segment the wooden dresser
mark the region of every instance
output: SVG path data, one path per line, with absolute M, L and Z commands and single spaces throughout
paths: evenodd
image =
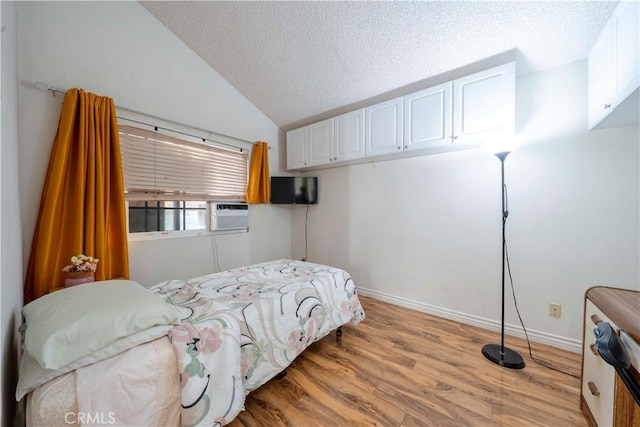
M 581 396 L 580 403 L 581 409 L 590 427 L 619 427 L 640 426 L 640 409 L 613 367 L 605 362 L 599 355 L 595 345 L 594 329 L 599 322 L 609 322 L 613 328 L 623 339 L 632 362 L 632 369 L 635 379 L 640 382 L 640 313 L 640 292 L 616 288 L 598 286 L 589 289 L 585 295 L 583 335 L 583 350 Z

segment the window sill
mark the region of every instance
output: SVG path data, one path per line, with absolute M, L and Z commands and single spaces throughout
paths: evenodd
M 240 229 L 220 230 L 216 231 L 200 230 L 173 231 L 151 232 L 128 233 L 128 242 L 140 241 L 161 240 L 167 239 L 201 237 L 223 235 L 229 234 L 248 233 L 250 229 L 246 228 L 242 228 Z

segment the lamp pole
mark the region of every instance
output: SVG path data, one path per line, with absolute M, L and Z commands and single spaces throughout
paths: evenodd
M 522 369 L 525 365 L 523 358 L 516 352 L 504 346 L 505 306 L 505 270 L 506 248 L 506 240 L 505 231 L 508 214 L 506 195 L 504 168 L 504 161 L 511 151 L 502 151 L 495 154 L 501 162 L 501 184 L 502 206 L 502 302 L 501 325 L 501 342 L 499 346 L 495 344 L 487 344 L 482 348 L 482 352 L 485 357 L 491 361 L 501 366 L 514 369 Z

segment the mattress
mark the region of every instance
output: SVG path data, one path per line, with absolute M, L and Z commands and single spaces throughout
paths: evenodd
M 176 372 L 176 357 L 171 344 L 165 337 L 138 346 L 121 354 L 100 362 L 75 370 L 51 380 L 28 394 L 26 409 L 26 422 L 28 426 L 110 425 L 127 426 L 177 426 L 181 425 L 180 388 L 179 378 Z

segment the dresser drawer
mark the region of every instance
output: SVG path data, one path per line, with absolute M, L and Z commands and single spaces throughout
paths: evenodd
M 589 300 L 587 298 L 585 309 L 585 316 L 584 323 L 585 321 L 586 330 L 590 331 L 593 336 L 593 330 L 599 321 L 610 323 L 613 328 L 617 330 L 615 326 L 604 313 Z
M 600 427 L 611 426 L 613 422 L 615 383 L 615 369 L 604 361 L 598 353 L 595 344 L 595 337 L 594 330 L 599 322 L 608 322 L 617 331 L 616 327 L 602 311 L 587 299 L 585 309 L 584 326 L 585 330 L 583 348 L 583 365 L 582 394 L 595 420 Z
M 600 356 L 595 349 L 595 338 L 592 331 L 593 325 L 588 318 L 585 326 L 585 339 L 583 345 L 583 364 L 582 394 L 595 420 L 600 427 L 611 426 L 613 421 L 613 407 L 615 384 L 615 369 L 604 361 Z

